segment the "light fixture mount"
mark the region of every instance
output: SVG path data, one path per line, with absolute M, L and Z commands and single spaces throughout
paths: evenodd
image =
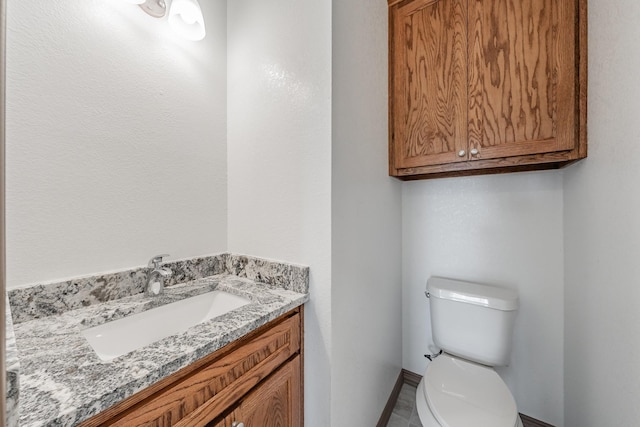
M 164 0 L 146 0 L 145 2 L 139 5 L 139 7 L 151 16 L 157 18 L 161 18 L 165 16 L 167 11 L 166 4 Z
M 198 0 L 124 0 L 129 3 L 136 4 L 146 13 L 151 16 L 157 18 L 162 18 L 168 15 L 168 19 L 169 25 L 176 34 L 185 39 L 195 41 L 202 40 L 206 34 L 204 18 Z

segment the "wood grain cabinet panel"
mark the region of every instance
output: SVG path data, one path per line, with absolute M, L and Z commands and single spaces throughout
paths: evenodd
M 222 418 L 218 420 L 215 420 L 207 424 L 206 427 L 236 427 L 238 426 L 233 426 L 235 418 L 234 416 L 228 416 Z
M 242 423 L 246 427 L 277 427 L 298 426 L 302 424 L 301 402 L 299 390 L 301 386 L 300 369 L 300 358 L 298 357 L 281 368 L 246 397 L 241 402 L 233 414 L 233 418 L 236 423 Z
M 397 59 L 393 64 L 396 90 L 402 95 L 402 101 L 394 105 L 395 113 L 393 127 L 397 140 L 406 142 L 394 146 L 398 166 L 402 168 L 454 162 L 462 160 L 457 154 L 461 150 L 466 150 L 467 143 L 466 32 L 466 0 L 417 0 L 400 7 L 395 17 L 394 27 L 401 30 L 402 35 L 396 38 L 395 50 L 398 54 Z
M 288 412 L 301 410 L 302 390 L 300 386 L 303 328 L 301 307 L 271 322 L 237 342 L 223 348 L 144 391 L 139 393 L 83 423 L 82 427 L 99 426 L 191 427 L 196 426 L 232 427 L 235 408 L 249 395 L 254 400 L 281 401 Z M 276 371 L 286 373 L 288 378 L 278 390 L 273 391 L 271 385 Z M 286 427 L 302 427 L 299 416 L 284 418 L 295 423 L 274 425 Z M 251 418 L 255 425 L 260 425 L 260 414 Z M 285 391 L 290 394 L 277 394 Z
M 586 156 L 586 0 L 390 0 L 390 174 L 406 180 L 443 176 L 558 168 Z

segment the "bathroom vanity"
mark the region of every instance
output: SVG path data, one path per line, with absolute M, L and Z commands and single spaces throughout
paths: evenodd
M 168 264 L 175 273 L 162 296 L 149 298 L 142 294 L 140 284 L 144 282 L 144 275 L 135 270 L 53 284 L 11 290 L 9 297 L 13 314 L 15 336 L 20 362 L 19 419 L 21 427 L 58 426 L 105 426 L 109 425 L 263 427 L 274 426 L 303 426 L 303 358 L 304 304 L 308 299 L 308 268 L 241 256 L 223 254 L 205 259 L 182 261 Z M 88 329 L 140 314 L 213 291 L 223 291 L 249 300 L 248 304 L 197 324 L 185 330 L 111 359 L 98 355 L 82 333 Z
M 229 427 L 233 425 L 258 426 L 302 426 L 302 395 L 301 348 L 303 319 L 301 306 L 265 325 L 241 339 L 186 367 L 172 375 L 81 424 L 81 427 L 129 425 L 160 426 L 187 426 L 206 425 Z

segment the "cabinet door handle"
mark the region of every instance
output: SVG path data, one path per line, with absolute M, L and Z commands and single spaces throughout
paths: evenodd
M 466 155 L 466 151 L 465 150 L 461 150 L 458 152 L 458 156 L 460 157 L 464 157 Z
M 232 426 L 233 427 L 244 427 L 244 423 L 242 422 L 233 421 Z
M 479 154 L 479 150 L 475 148 L 474 148 L 470 150 L 470 154 L 473 156 L 477 156 Z

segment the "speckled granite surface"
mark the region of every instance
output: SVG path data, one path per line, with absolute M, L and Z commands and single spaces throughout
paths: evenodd
M 18 424 L 18 419 L 19 415 L 18 411 L 19 383 L 18 379 L 19 375 L 20 365 L 11 314 L 11 310 L 8 298 L 5 298 L 6 306 L 6 320 L 5 327 L 6 333 L 5 337 L 6 347 L 5 363 L 6 373 L 6 418 L 5 423 L 7 427 L 16 427 Z
M 13 319 L 15 324 L 34 319 L 64 313 L 64 312 L 142 293 L 146 282 L 148 267 L 142 267 L 134 269 L 95 276 L 82 277 L 60 282 L 45 283 L 10 289 L 8 293 L 13 312 Z M 280 287 L 302 293 L 308 293 L 309 268 L 276 261 L 227 253 L 176 261 L 167 260 L 163 265 L 172 269 L 173 275 L 165 281 L 165 287 L 218 274 L 228 273 L 270 285 Z
M 14 324 L 7 323 L 7 338 L 15 330 L 14 351 L 9 350 L 8 357 L 14 357 L 15 365 L 15 386 L 20 385 L 18 413 L 18 393 L 8 395 L 8 420 L 19 420 L 19 426 L 73 426 L 250 332 L 308 300 L 309 268 L 240 255 L 221 254 L 212 256 L 166 263 L 174 272 L 162 297 L 144 298 L 142 293 L 147 271 L 145 267 L 121 272 L 54 283 L 34 285 L 10 290 L 8 296 L 11 306 Z M 108 362 L 101 361 L 78 331 L 161 305 L 210 291 L 215 289 L 222 290 L 249 298 L 253 303 Z
M 222 274 L 167 288 L 164 303 L 216 289 L 222 290 L 249 298 L 253 303 L 193 327 L 183 333 L 172 336 L 108 362 L 102 362 L 79 332 L 79 330 L 150 308 L 159 303 L 138 295 L 74 310 L 58 315 L 19 323 L 14 325 L 21 366 L 20 379 L 20 426 L 72 426 L 94 415 L 218 349 L 307 301 L 309 295 L 258 283 L 248 279 L 226 274 Z
M 92 276 L 76 278 L 67 281 L 32 285 L 11 289 L 8 292 L 11 305 L 14 309 L 13 317 L 14 323 L 19 323 L 37 318 L 60 314 L 67 311 L 126 297 L 142 293 L 146 283 L 148 267 L 140 267 L 135 269 Z M 171 277 L 166 280 L 165 287 L 171 285 L 226 272 L 226 264 L 227 254 L 201 257 L 186 260 L 170 261 L 163 263 L 174 272 Z
M 241 277 L 245 277 L 252 280 L 274 286 L 281 287 L 301 293 L 308 293 L 308 287 L 309 269 L 306 267 L 258 258 L 239 255 L 229 254 L 226 258 L 226 272 Z

